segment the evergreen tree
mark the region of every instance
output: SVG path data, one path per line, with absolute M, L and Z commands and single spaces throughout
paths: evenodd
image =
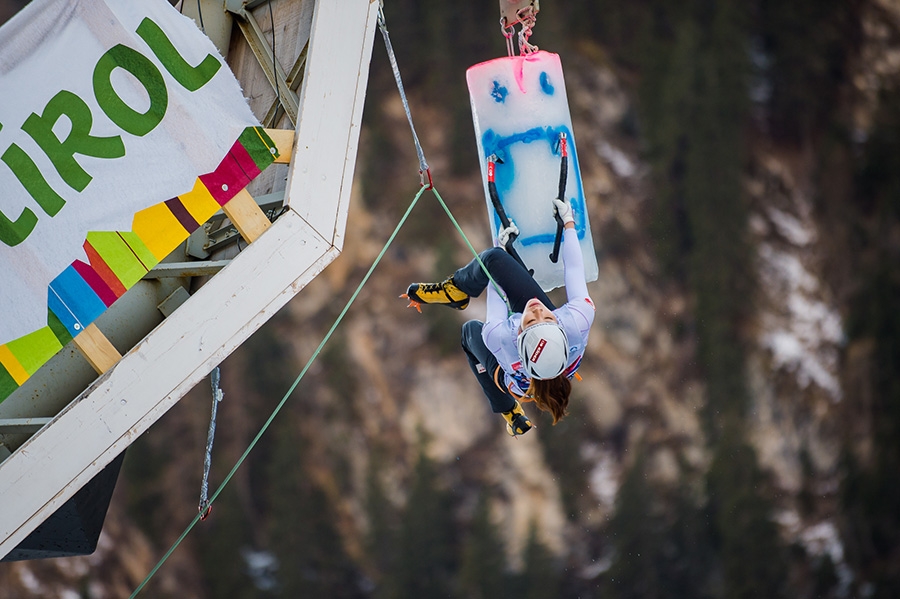
M 279 562 L 278 572 L 279 596 L 284 598 L 309 597 L 352 598 L 362 596 L 358 583 L 359 576 L 353 563 L 345 551 L 339 531 L 335 527 L 336 515 L 327 496 L 310 477 L 308 470 L 302 466 L 298 467 L 298 447 L 302 447 L 299 437 L 287 420 L 276 428 L 276 437 L 268 472 L 268 503 L 271 517 L 269 531 L 270 544 Z
M 869 344 L 869 375 L 859 386 L 847 388 L 847 400 L 854 403 L 854 412 L 864 409 L 872 423 L 873 448 L 871 462 L 859 465 L 851 454 L 846 457 L 841 495 L 848 558 L 873 587 L 871 596 L 877 598 L 898 596 L 900 592 L 900 501 L 900 393 L 900 312 L 900 266 L 896 258 L 900 249 L 896 234 L 900 227 L 900 171 L 897 167 L 897 157 L 900 153 L 900 90 L 892 90 L 883 95 L 871 138 L 866 145 L 857 174 L 856 228 L 860 239 L 855 266 L 861 280 L 847 327 L 851 343 Z
M 560 490 L 564 509 L 568 518 L 572 521 L 576 521 L 580 510 L 579 502 L 590 501 L 584 497 L 589 494 L 588 466 L 580 455 L 580 449 L 588 434 L 589 417 L 586 413 L 585 403 L 574 398 L 570 403 L 569 415 L 554 426 L 548 414 L 542 412 L 536 416 L 541 420 L 537 424 L 542 433 L 538 438 L 551 472 L 556 480 Z
M 627 473 L 617 496 L 615 513 L 609 527 L 609 532 L 615 551 L 613 563 L 608 573 L 609 581 L 609 595 L 618 599 L 657 599 L 665 595 L 658 565 L 660 548 L 662 541 L 658 528 L 658 518 L 652 500 L 652 490 L 646 479 L 645 458 L 641 452 Z
M 230 597 L 236 599 L 266 599 L 276 597 L 272 592 L 257 588 L 249 574 L 248 565 L 242 556 L 247 549 L 254 547 L 254 541 L 246 515 L 241 508 L 237 495 L 236 487 L 231 486 L 224 489 L 213 506 L 207 521 L 198 528 L 197 542 L 204 581 L 210 597 Z
M 554 597 L 559 597 L 561 585 L 561 578 L 556 565 L 554 555 L 541 543 L 537 533 L 537 527 L 532 523 L 524 553 L 524 570 L 521 577 L 522 587 L 517 596 L 526 599 L 542 599 Z
M 460 597 L 467 599 L 500 599 L 515 596 L 510 591 L 510 577 L 507 572 L 504 548 L 498 533 L 490 517 L 490 506 L 487 493 L 481 493 L 479 498 L 467 539 L 464 544 L 460 572 Z
M 861 10 L 864 4 L 861 0 L 794 0 L 787 2 L 776 0 L 759 0 L 759 28 L 762 53 L 760 68 L 769 96 L 765 98 L 771 135 L 777 140 L 798 144 L 808 140 L 835 118 L 841 92 L 848 83 L 851 59 L 857 54 L 862 36 Z
M 712 531 L 706 511 L 700 506 L 692 493 L 687 480 L 682 480 L 673 491 L 673 496 L 668 499 L 665 527 L 666 533 L 661 549 L 661 553 L 665 566 L 664 582 L 668 597 L 675 599 L 704 599 L 714 597 L 711 573 L 714 568 L 714 560 Z
M 710 511 L 718 540 L 724 596 L 734 599 L 754 599 L 762 597 L 773 599 L 786 596 L 787 574 L 785 550 L 781 543 L 777 526 L 772 519 L 773 504 L 766 497 L 763 473 L 758 466 L 754 449 L 743 440 L 739 427 L 732 421 L 727 426 L 717 446 L 707 477 Z
M 386 495 L 380 478 L 382 470 L 382 451 L 376 449 L 372 453 L 366 479 L 365 510 L 369 525 L 365 541 L 366 551 L 373 566 L 376 587 L 375 598 L 385 598 L 390 596 L 391 583 L 389 577 L 396 567 L 396 537 L 394 533 L 397 521 L 395 511 Z
M 670 490 L 658 489 L 647 480 L 646 458 L 642 452 L 626 475 L 617 498 L 615 514 L 610 525 L 610 531 L 615 550 L 615 557 L 608 575 L 610 596 L 619 599 L 702 599 L 713 597 L 712 586 L 713 559 L 711 548 L 711 531 L 705 516 L 684 483 Z
M 697 56 L 696 105 L 691 113 L 692 129 L 685 154 L 685 195 L 692 245 L 688 263 L 689 286 L 696 300 L 695 317 L 698 339 L 698 357 L 707 382 L 710 424 L 715 424 L 715 414 L 742 414 L 745 398 L 743 339 L 740 333 L 742 323 L 752 306 L 752 268 L 746 235 L 747 211 L 741 183 L 744 170 L 744 132 L 747 116 L 747 46 L 742 1 L 731 0 L 717 3 L 699 2 L 697 19 L 705 31 Z
M 691 19 L 682 18 L 677 25 L 673 40 L 655 37 L 651 43 L 655 51 L 649 52 L 643 63 L 641 82 L 639 93 L 643 126 L 640 130 L 645 141 L 647 157 L 652 167 L 656 192 L 654 196 L 650 230 L 657 256 L 666 272 L 677 280 L 684 282 L 687 271 L 685 261 L 691 250 L 692 244 L 685 185 L 686 151 L 692 131 L 692 112 L 696 110 L 696 62 L 699 52 L 699 29 Z
M 668 273 L 685 284 L 695 299 L 694 321 L 698 344 L 698 360 L 706 379 L 711 410 L 707 412 L 708 425 L 715 425 L 723 413 L 742 413 L 746 394 L 743 372 L 744 353 L 741 326 L 752 309 L 753 285 L 749 243 L 746 236 L 747 210 L 741 184 L 745 166 L 745 132 L 749 116 L 748 87 L 749 79 L 747 6 L 736 0 L 717 2 L 698 0 L 679 8 L 655 8 L 649 52 L 643 62 L 639 96 L 642 130 L 657 189 L 651 229 L 659 259 Z
M 452 497 L 449 492 L 441 488 L 436 464 L 426 455 L 424 445 L 420 450 L 406 507 L 403 513 L 399 532 L 396 568 L 391 577 L 393 599 L 417 599 L 422 597 L 437 598 L 452 596 L 456 563 L 455 528 L 452 509 Z

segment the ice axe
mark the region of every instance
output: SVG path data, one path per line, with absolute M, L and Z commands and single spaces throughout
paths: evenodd
M 500 201 L 495 182 L 495 162 L 503 162 L 494 154 L 488 157 L 487 168 L 488 189 L 492 204 L 500 219 L 503 228 L 510 227 L 510 221 L 501 202 Z M 516 234 L 511 234 L 507 242 L 503 248 L 533 276 L 534 269 L 528 269 L 524 262 L 515 249 L 513 243 L 517 236 Z
M 565 194 L 567 179 L 567 168 L 568 164 L 567 157 L 567 142 L 565 133 L 559 133 L 559 148 L 561 153 L 559 182 L 558 189 L 558 199 L 565 201 Z M 554 210 L 554 215 L 557 225 L 556 234 L 555 234 L 553 250 L 549 257 L 552 263 L 558 262 L 561 243 L 564 227 L 564 223 L 557 210 Z

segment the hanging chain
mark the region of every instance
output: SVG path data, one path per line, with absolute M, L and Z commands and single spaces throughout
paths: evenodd
M 515 52 L 513 38 L 515 31 L 515 26 L 520 24 L 521 28 L 518 34 L 519 50 L 522 57 L 536 52 L 539 48 L 528 41 L 532 34 L 532 30 L 536 23 L 536 17 L 539 11 L 539 0 L 499 0 L 501 17 L 500 22 L 502 33 L 506 39 L 508 55 L 513 56 Z

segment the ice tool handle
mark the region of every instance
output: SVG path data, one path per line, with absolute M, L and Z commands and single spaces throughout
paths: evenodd
M 567 169 L 568 165 L 567 152 L 567 141 L 565 133 L 560 133 L 559 138 L 559 148 L 561 156 L 560 161 L 560 172 L 557 198 L 566 202 L 565 194 L 567 179 Z M 564 227 L 564 223 L 557 210 L 554 209 L 554 215 L 557 225 L 554 241 L 553 251 L 550 255 L 551 262 L 556 263 L 558 262 L 561 243 Z
M 497 190 L 495 180 L 495 163 L 499 161 L 496 155 L 490 155 L 487 160 L 487 176 L 489 193 L 492 204 L 500 219 L 502 227 L 506 228 L 510 226 L 510 221 L 500 200 Z M 513 243 L 518 236 L 515 234 L 510 234 L 504 249 L 532 275 L 535 271 L 527 267 L 522 259 L 514 248 Z

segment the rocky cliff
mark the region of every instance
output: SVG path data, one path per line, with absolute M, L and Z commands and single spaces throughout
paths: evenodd
M 422 453 L 436 466 L 437 484 L 455 498 L 445 518 L 463 531 L 472 525 L 482 493 L 512 570 L 521 570 L 532 535 L 586 588 L 603 578 L 616 554 L 609 528 L 624 477 L 640 457 L 648 480 L 662 489 L 697 483 L 713 460 L 703 413 L 709 406 L 691 325 L 694 298 L 662 272 L 648 230 L 654 184 L 640 142 L 627 125 L 636 111 L 632 85 L 596 42 L 586 41 L 564 54 L 567 85 L 601 275 L 589 288 L 598 312 L 568 419 L 556 427 L 539 417 L 536 430 L 516 440 L 506 436 L 501 417 L 491 414 L 457 347 L 460 324 L 483 314 L 483 300 L 475 300 L 465 312 L 434 309 L 419 315 L 398 298 L 409 282 L 439 278 L 470 257 L 468 249 L 431 195 L 426 193 L 366 287 L 253 454 L 232 479 L 220 502 L 155 577 L 152 596 L 217 597 L 215 568 L 204 564 L 219 550 L 246 570 L 261 593 L 270 592 L 272 570 L 258 560 L 272 555 L 279 529 L 296 523 L 309 487 L 324 500 L 329 530 L 358 578 L 358 596 L 371 596 L 379 581 L 378 559 L 369 546 L 376 525 L 371 507 L 373 483 L 384 492 L 385 510 L 402 513 L 409 500 Z M 870 364 L 871 344 L 847 341 L 846 324 L 855 283 L 836 223 L 815 206 L 822 182 L 816 147 L 779 144 L 760 134 L 752 139 L 743 187 L 749 201 L 747 232 L 753 247 L 753 271 L 745 274 L 760 282 L 746 333 L 752 342 L 746 364 L 750 398 L 745 432 L 768 479 L 780 538 L 814 557 L 827 555 L 835 567 L 837 596 L 846 596 L 858 575 L 847 561 L 839 516 L 843 450 L 850 446 L 864 462 L 873 453 L 873 413 L 857 392 Z M 373 94 L 383 116 L 376 129 L 363 123 L 361 160 L 343 255 L 222 366 L 225 396 L 220 412 L 212 485 L 220 483 L 306 363 L 384 244 L 418 187 L 416 160 L 398 98 Z M 195 514 L 209 406 L 209 389 L 196 388 L 131 449 L 96 555 L 88 557 L 0 566 L 0 597 L 122 597 L 130 593 Z M 882 0 L 864 10 L 861 46 L 846 103 L 861 141 L 871 134 L 881 90 L 900 82 L 900 3 Z M 440 192 L 476 248 L 489 242 L 477 169 L 451 175 L 449 148 L 452 117 L 415 92 L 412 110 Z M 307 524 L 296 524 L 312 543 L 323 542 Z M 282 439 L 293 452 L 294 464 L 283 462 Z

